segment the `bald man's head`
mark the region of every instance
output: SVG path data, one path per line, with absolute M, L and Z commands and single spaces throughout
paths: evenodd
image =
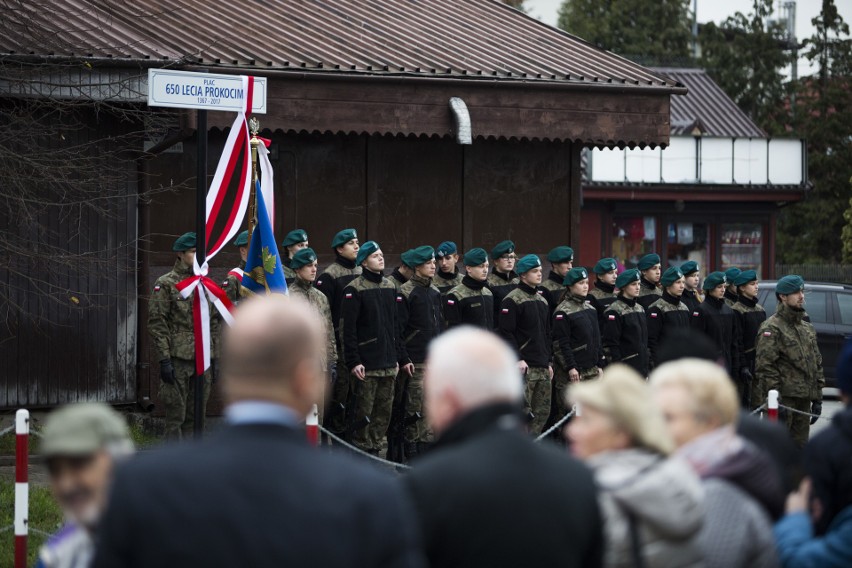
M 301 299 L 274 294 L 269 296 L 256 297 L 242 303 L 236 313 L 234 325 L 226 330 L 222 355 L 223 387 L 228 402 L 243 400 L 266 400 L 286 404 L 301 413 L 307 413 L 313 404 L 321 400 L 323 380 L 322 360 L 323 338 L 322 323 L 312 308 Z

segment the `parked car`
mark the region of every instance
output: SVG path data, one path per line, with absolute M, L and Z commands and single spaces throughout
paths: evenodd
M 836 363 L 844 342 L 852 336 L 852 285 L 812 282 L 806 282 L 805 295 L 805 309 L 817 333 L 818 343 L 823 359 L 823 364 L 827 387 L 835 387 Z M 776 281 L 760 281 L 759 285 L 758 302 L 764 306 L 768 315 L 775 313 L 777 302 L 775 294 Z

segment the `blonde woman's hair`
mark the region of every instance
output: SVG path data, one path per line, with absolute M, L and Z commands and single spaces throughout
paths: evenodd
M 733 382 L 724 368 L 717 364 L 701 359 L 687 358 L 666 363 L 657 368 L 650 376 L 650 384 L 654 390 L 672 387 L 685 389 L 691 401 L 690 409 L 696 420 L 715 423 L 719 426 L 736 425 L 739 414 L 739 398 Z

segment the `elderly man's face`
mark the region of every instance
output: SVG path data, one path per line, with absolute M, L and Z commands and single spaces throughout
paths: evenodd
M 67 517 L 84 526 L 91 528 L 96 524 L 106 505 L 109 486 L 113 468 L 113 460 L 106 451 L 101 451 L 85 456 L 59 456 L 49 459 L 47 463 L 53 495 Z
M 694 405 L 688 392 L 683 388 L 676 386 L 668 386 L 656 390 L 654 394 L 657 405 L 662 412 L 670 432 L 678 449 L 679 448 L 711 430 L 715 427 L 707 422 L 697 420 L 693 411 Z

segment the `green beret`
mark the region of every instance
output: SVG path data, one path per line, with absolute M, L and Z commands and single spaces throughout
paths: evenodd
M 316 261 L 317 257 L 312 248 L 303 248 L 295 253 L 290 262 L 290 268 L 295 270 L 312 263 Z
M 184 252 L 188 250 L 196 247 L 196 232 L 187 232 L 181 236 L 175 241 L 173 245 L 172 250 L 176 252 Z
M 757 274 L 755 270 L 747 270 L 742 272 L 734 278 L 732 284 L 735 286 L 741 286 L 749 283 L 750 282 L 758 280 Z
M 650 269 L 656 265 L 661 263 L 661 259 L 659 255 L 655 253 L 651 253 L 644 256 L 639 260 L 637 267 L 640 271 L 642 271 Z
M 563 285 L 570 286 L 580 281 L 588 278 L 588 273 L 586 269 L 582 267 L 575 267 L 568 271 L 565 276 L 563 281 Z
M 458 251 L 457 247 L 455 243 L 451 241 L 445 241 L 440 244 L 437 248 L 435 254 L 439 258 L 449 255 L 456 254 Z
M 614 270 L 617 270 L 617 262 L 612 258 L 601 258 L 593 268 L 593 272 L 596 274 L 605 274 Z
M 703 290 L 707 291 L 711 290 L 715 288 L 721 284 L 727 284 L 727 279 L 725 273 L 717 271 L 710 274 L 705 278 L 702 286 Z
M 379 250 L 380 250 L 379 244 L 374 241 L 367 241 L 361 245 L 357 254 L 356 259 L 356 266 L 361 264 L 365 261 L 367 257 Z M 354 229 L 353 232 L 354 235 Z
M 620 289 L 625 287 L 629 284 L 640 281 L 640 275 L 639 270 L 634 268 L 626 270 L 617 276 L 615 286 Z
M 499 243 L 492 249 L 491 254 L 491 258 L 495 260 L 506 254 L 509 254 L 515 252 L 515 246 L 513 242 L 509 240 L 506 240 Z
M 538 256 L 533 254 L 528 254 L 520 259 L 517 263 L 515 270 L 519 274 L 523 274 L 534 268 L 541 266 L 541 262 Z
M 735 279 L 741 274 L 742 270 L 736 267 L 732 267 L 725 271 L 726 279 L 728 284 L 733 284 Z
M 410 263 L 409 266 L 413 268 L 435 259 L 435 250 L 430 246 L 425 245 L 416 248 L 411 251 L 407 258 Z
M 466 252 L 463 258 L 463 264 L 466 266 L 479 266 L 483 264 L 488 261 L 488 256 L 485 250 L 481 248 L 475 248 Z
M 777 281 L 775 293 L 785 295 L 795 293 L 804 289 L 805 283 L 804 279 L 798 275 L 788 275 Z
M 353 239 L 357 239 L 357 233 L 355 229 L 344 229 L 336 234 L 332 240 L 331 247 L 334 249 L 345 244 Z
M 568 246 L 559 246 L 554 248 L 548 253 L 547 258 L 548 261 L 554 263 L 560 263 L 573 261 L 574 255 L 574 250 Z
M 683 263 L 680 268 L 685 277 L 686 276 L 700 271 L 699 264 L 695 261 L 690 260 Z
M 296 229 L 289 232 L 285 237 L 282 243 L 282 247 L 292 246 L 293 245 L 308 241 L 308 236 L 306 232 L 302 229 Z M 349 240 L 355 237 L 351 237 Z
M 238 235 L 234 241 L 233 241 L 232 245 L 237 247 L 248 246 L 248 230 L 245 230 L 238 234 Z
M 414 268 L 414 265 L 411 264 L 412 260 L 411 256 L 413 252 L 413 249 L 410 249 L 402 253 L 400 257 L 402 263 L 409 268 Z
M 684 275 L 680 268 L 676 267 L 669 267 L 663 274 L 661 278 L 660 282 L 662 286 L 670 286 L 680 279 L 684 277 Z

